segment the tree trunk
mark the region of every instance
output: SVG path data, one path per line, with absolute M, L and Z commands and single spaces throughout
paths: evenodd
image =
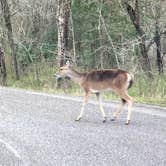
M 70 0 L 58 0 L 57 5 L 57 19 L 58 37 L 58 63 L 59 67 L 63 66 L 70 57 L 67 55 L 69 48 L 69 22 L 70 18 L 71 2 Z M 57 88 L 61 88 L 63 83 L 63 81 L 60 77 L 57 81 Z
M 10 15 L 10 11 L 9 7 L 8 2 L 7 0 L 0 0 L 3 13 L 3 15 L 5 23 L 7 30 L 7 34 L 9 42 L 10 48 L 11 48 L 11 52 L 13 60 L 14 69 L 15 73 L 15 77 L 18 81 L 19 77 L 19 73 L 17 60 L 16 53 L 16 48 L 14 43 L 13 34 L 12 28 Z
M 0 47 L 0 84 L 2 85 L 6 85 L 6 79 L 7 75 L 5 62 L 4 57 L 4 53 L 1 47 L 1 44 Z
M 160 39 L 161 41 L 160 36 L 159 28 L 158 21 L 158 20 L 156 20 L 156 25 L 155 29 L 156 27 L 155 40 L 157 51 L 156 50 L 157 56 L 157 63 L 158 71 L 160 75 L 163 74 L 163 64 L 161 54 L 161 44 Z
M 126 1 L 125 6 L 126 4 L 127 11 L 134 26 L 140 38 L 140 50 L 142 55 L 142 59 L 141 62 L 143 71 L 144 71 L 149 78 L 153 78 L 152 71 L 149 58 L 148 53 L 147 51 L 145 42 L 146 40 L 145 32 L 143 30 L 140 25 L 140 19 L 139 8 L 139 4 L 138 0 L 136 0 L 135 3 L 135 11 Z
M 57 11 L 57 20 L 58 36 L 58 62 L 59 66 L 63 66 L 66 62 L 66 55 L 67 57 L 66 53 L 68 52 L 69 48 L 68 49 L 69 43 L 68 35 L 69 33 L 69 22 L 70 14 L 71 2 L 69 1 L 62 0 L 58 0 Z
M 70 11 L 70 19 L 71 25 L 72 37 L 73 51 L 73 56 L 72 61 L 73 59 L 74 64 L 76 64 L 76 53 L 75 42 L 75 38 L 74 27 L 73 20 L 72 11 Z
M 33 30 L 32 32 L 33 36 L 32 51 L 34 55 L 35 59 L 33 59 L 35 72 L 35 80 L 37 81 L 37 85 L 40 86 L 40 72 L 38 62 L 39 64 L 40 58 L 41 53 L 39 48 L 40 36 L 41 36 L 40 31 L 40 15 L 37 10 L 36 6 L 35 5 L 34 12 L 32 18 L 33 22 L 32 20 L 33 24 Z
M 163 68 L 166 67 L 166 29 L 162 32 L 163 34 L 163 36 L 161 38 L 161 49 L 163 56 L 162 54 L 162 58 Z M 156 10 L 161 12 L 159 13 L 162 14 L 161 16 L 163 15 L 163 11 L 166 11 L 166 1 L 162 0 L 163 1 L 159 1 L 161 2 L 160 6 L 160 10 Z M 164 23 L 164 25 L 166 25 L 166 21 L 165 17 L 161 17 L 160 18 L 160 22 Z

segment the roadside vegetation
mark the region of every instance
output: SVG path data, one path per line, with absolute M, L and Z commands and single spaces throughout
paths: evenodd
M 30 67 L 29 71 L 25 74 L 18 80 L 13 79 L 14 76 L 9 71 L 7 82 L 7 86 L 15 88 L 19 88 L 41 92 L 66 95 L 79 96 L 83 96 L 84 91 L 80 88 L 80 86 L 71 80 L 68 80 L 65 84 L 64 83 L 62 88 L 57 88 L 57 82 L 56 77 L 53 76 L 56 72 L 58 69 L 55 64 L 46 63 L 40 64 L 39 69 L 39 75 L 40 79 L 37 79 L 37 77 L 34 71 L 36 67 L 32 66 Z M 162 77 L 160 76 L 156 73 L 153 81 L 149 80 L 144 73 L 139 73 L 134 75 L 134 82 L 132 86 L 129 90 L 129 94 L 134 97 L 134 102 L 137 103 L 144 103 L 153 105 L 166 106 L 166 74 Z M 119 97 L 117 96 L 112 92 L 107 92 L 102 95 L 105 101 L 110 100 L 108 101 L 115 100 L 119 100 Z
M 134 97 L 135 102 L 152 104 L 155 105 L 166 106 L 166 13 L 166 2 L 161 0 L 132 0 L 85 0 L 81 1 L 77 0 L 23 0 L 19 1 L 15 0 L 0 0 L 0 58 L 0 85 L 26 89 L 51 93 L 66 94 L 79 96 L 83 96 L 83 92 L 77 84 L 68 79 L 58 80 L 53 76 L 61 65 L 62 66 L 69 60 L 76 69 L 80 71 L 87 71 L 95 69 L 121 68 L 134 74 L 134 83 L 132 87 L 129 91 L 129 94 Z M 118 98 L 112 93 L 104 93 L 105 100 L 117 100 Z

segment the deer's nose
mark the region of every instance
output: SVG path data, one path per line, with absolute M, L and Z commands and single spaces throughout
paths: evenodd
M 53 73 L 53 77 L 57 79 L 61 77 L 58 72 L 54 74 Z

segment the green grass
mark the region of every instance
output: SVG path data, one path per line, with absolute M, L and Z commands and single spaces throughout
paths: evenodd
M 15 88 L 19 88 L 49 93 L 62 94 L 66 94 L 76 96 L 83 96 L 83 91 L 78 85 L 71 81 L 69 81 L 70 85 L 70 87 L 66 87 L 66 86 L 61 89 L 56 89 L 56 82 L 54 77 L 53 79 L 53 75 L 56 71 L 57 70 L 53 67 L 45 65 L 41 65 L 39 69 L 39 80 L 36 79 L 35 70 L 33 67 L 29 69 L 27 73 L 25 74 L 21 74 L 20 80 L 17 81 L 13 79 L 13 75 L 8 72 L 7 86 L 13 87 Z M 129 89 L 129 95 L 133 97 L 135 102 L 138 103 L 143 103 L 162 106 L 166 106 L 166 71 L 165 73 L 162 77 L 157 74 L 154 75 L 154 80 L 148 80 L 144 74 L 139 74 L 135 75 L 134 82 L 133 86 Z M 106 92 L 103 96 L 104 96 L 104 100 L 119 100 L 119 97 L 110 92 Z

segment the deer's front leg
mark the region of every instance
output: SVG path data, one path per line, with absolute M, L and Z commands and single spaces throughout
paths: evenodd
M 103 119 L 103 123 L 107 122 L 106 121 L 106 116 L 105 112 L 103 108 L 102 101 L 100 94 L 101 93 L 96 93 L 97 101 L 98 99 L 99 108 L 101 112 Z
M 80 113 L 76 119 L 75 121 L 80 121 L 82 117 L 84 110 L 86 103 L 87 105 L 89 93 L 86 93 L 84 97 L 83 103 L 82 104 Z

